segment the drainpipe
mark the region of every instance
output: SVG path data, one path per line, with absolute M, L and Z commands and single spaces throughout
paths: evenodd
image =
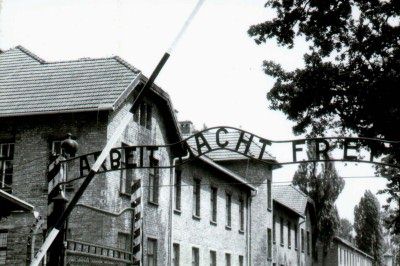
M 176 170 L 175 172 L 177 162 L 183 161 L 184 160 L 189 159 L 190 155 L 190 151 L 183 157 L 176 157 L 172 159 L 172 166 L 170 169 L 170 190 L 169 211 L 169 223 L 170 227 L 168 239 L 169 240 L 168 251 L 168 265 L 172 265 L 172 260 L 173 240 L 173 214 L 174 206 L 173 208 L 174 202 L 174 196 L 173 198 L 174 192 L 174 186 L 176 177 L 175 176 Z
M 251 227 L 252 229 L 252 210 L 251 212 L 252 206 L 252 198 L 256 196 L 258 192 L 257 190 L 256 190 L 249 195 L 248 194 L 247 207 L 247 213 L 248 211 L 247 220 L 247 226 L 246 224 L 247 230 L 246 246 L 247 252 L 247 265 L 252 265 L 252 256 L 251 252 L 252 240 L 251 236 L 252 232 Z

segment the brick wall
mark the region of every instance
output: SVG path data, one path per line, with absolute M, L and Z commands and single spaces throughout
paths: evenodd
M 272 180 L 272 174 L 271 167 L 262 163 L 249 160 L 242 160 L 238 161 L 221 162 L 221 164 L 246 178 L 251 184 L 257 188 L 257 195 L 251 198 L 251 227 L 250 229 L 251 233 L 249 242 L 251 258 L 250 265 L 270 265 L 271 263 L 267 257 L 267 250 L 268 246 L 267 231 L 268 228 L 272 230 L 272 209 L 269 209 L 267 204 L 268 198 L 267 180 Z
M 210 265 L 210 250 L 216 251 L 217 265 L 225 265 L 225 253 L 231 254 L 232 265 L 238 265 L 239 255 L 243 256 L 245 262 L 247 258 L 247 243 L 248 233 L 247 222 L 245 218 L 245 229 L 243 232 L 239 232 L 240 227 L 239 208 L 239 197 L 241 197 L 246 201 L 250 193 L 249 189 L 230 184 L 236 182 L 230 178 L 212 168 L 208 165 L 198 160 L 183 166 L 182 171 L 181 212 L 174 211 L 173 220 L 173 242 L 180 244 L 180 261 L 181 265 L 190 265 L 192 262 L 192 247 L 199 248 L 200 254 L 200 265 Z M 200 208 L 200 218 L 194 217 L 193 202 L 193 188 L 194 178 L 201 179 Z M 216 223 L 211 222 L 211 186 L 217 187 L 217 219 Z M 231 227 L 226 227 L 226 191 L 232 195 L 231 212 Z M 246 218 L 249 212 L 245 208 L 245 216 Z

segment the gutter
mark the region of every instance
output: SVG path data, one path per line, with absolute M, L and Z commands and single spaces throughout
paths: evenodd
M 24 112 L 20 113 L 4 114 L 0 114 L 0 118 L 5 117 L 12 117 L 31 116 L 38 115 L 59 114 L 69 113 L 88 112 L 108 111 L 112 111 L 115 110 L 111 104 L 101 104 L 96 108 L 88 108 L 76 109 L 56 110 L 47 111 L 35 112 Z

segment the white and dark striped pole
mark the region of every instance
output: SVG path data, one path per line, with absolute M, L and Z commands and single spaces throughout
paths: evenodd
M 130 111 L 123 118 L 110 139 L 108 141 L 92 167 L 89 173 L 71 200 L 63 213 L 49 233 L 30 265 L 33 266 L 38 266 L 41 261 L 56 237 L 62 228 L 66 220 L 86 189 L 105 160 L 110 151 L 114 146 L 132 119 L 134 112 L 143 98 L 144 96 L 144 92 L 150 89 L 161 70 L 176 47 L 177 44 L 193 19 L 198 12 L 205 0 L 199 0 L 171 45 L 165 53 L 156 67 L 148 80 L 139 92 L 137 96 L 134 100 Z

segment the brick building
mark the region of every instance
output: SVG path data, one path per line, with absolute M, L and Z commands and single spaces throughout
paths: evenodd
M 46 178 L 47 165 L 50 161 L 51 154 L 60 152 L 60 142 L 69 131 L 80 144 L 78 155 L 101 150 L 111 135 L 122 116 L 129 110 L 135 91 L 143 82 L 144 78 L 139 71 L 117 57 L 98 59 L 86 59 L 64 62 L 46 62 L 22 47 L 17 47 L 0 54 L 0 117 L 2 124 L 0 135 L 3 150 L 7 149 L 13 153 L 2 160 L 2 189 L 6 189 L 14 197 L 35 207 L 35 211 L 46 221 L 37 231 L 35 248 L 39 246 L 47 227 L 48 199 L 48 184 Z M 143 178 L 143 187 L 147 187 L 151 176 L 161 186 L 168 183 L 170 179 L 170 169 L 161 169 L 155 172 L 143 169 L 134 171 L 115 171 L 99 174 L 92 182 L 84 194 L 68 220 L 67 239 L 68 245 L 66 263 L 74 264 L 82 261 L 100 264 L 105 263 L 113 264 L 132 260 L 133 210 L 131 206 L 130 186 L 134 179 Z M 180 135 L 168 95 L 157 86 L 153 86 L 152 90 L 147 94 L 135 117 L 126 130 L 119 144 L 133 145 L 144 144 L 161 144 L 179 141 Z M 6 265 L 21 265 L 30 260 L 31 250 L 27 247 L 32 236 L 30 230 L 37 221 L 32 213 L 14 211 L 0 218 L 1 242 L 5 247 L 5 258 L 1 262 Z M 153 226 L 144 226 L 142 235 L 152 234 L 156 226 L 160 257 L 167 257 L 168 244 L 169 208 L 155 208 L 147 204 L 143 204 L 145 216 L 142 223 Z M 176 152 L 172 150 L 162 153 L 158 159 L 158 165 L 168 165 Z M 65 186 L 67 198 L 71 197 L 79 185 L 78 181 Z M 158 197 L 167 200 L 169 196 L 168 190 L 160 190 Z M 76 177 L 76 172 L 67 170 L 66 179 Z M 143 198 L 148 198 L 149 190 L 143 189 Z M 144 251 L 148 247 L 144 241 Z
M 134 259 L 142 260 L 145 265 L 206 265 L 219 265 L 223 263 L 235 265 L 270 265 L 271 261 L 267 255 L 272 229 L 272 166 L 267 163 L 275 159 L 265 152 L 264 164 L 232 152 L 219 151 L 208 156 L 203 156 L 174 170 L 166 168 L 109 171 L 97 175 L 87 189 L 68 219 L 65 237 L 65 265 L 75 265 L 83 263 L 121 265 L 132 263 Z M 54 207 L 49 201 L 49 185 L 46 176 L 48 165 L 54 154 L 62 153 L 60 144 L 68 131 L 80 145 L 77 156 L 101 150 L 113 133 L 121 118 L 130 109 L 136 90 L 145 82 L 145 77 L 136 69 L 118 57 L 98 59 L 85 59 L 62 62 L 46 62 L 21 46 L 6 51 L 0 55 L 0 119 L 2 123 L 0 130 L 1 157 L 0 265 L 19 265 L 28 263 L 42 242 L 49 225 L 48 214 Z M 154 84 L 116 146 L 148 144 L 162 145 L 179 141 L 182 137 L 168 94 Z M 71 181 L 80 176 L 76 161 L 69 161 L 63 169 L 65 180 L 70 183 L 62 185 L 63 192 L 68 200 L 76 191 L 82 180 Z M 169 166 L 182 151 L 165 149 L 151 163 L 161 166 Z M 134 217 L 132 186 L 140 179 L 141 213 L 140 224 Z M 259 154 L 261 148 L 252 143 L 250 153 Z M 238 136 L 226 134 L 226 140 L 237 141 Z M 183 123 L 182 130 L 192 125 Z M 94 163 L 94 155 L 87 164 Z M 141 229 L 139 236 L 136 230 L 138 225 Z M 104 166 L 110 167 L 110 159 Z M 136 245 L 139 240 L 140 250 Z
M 339 237 L 334 237 L 331 246 L 328 251 L 326 255 L 317 265 L 330 266 L 370 266 L 374 265 L 373 257 L 357 248 L 355 245 L 348 241 Z M 319 256 L 322 258 L 322 250 L 318 249 Z
M 315 230 L 315 209 L 313 201 L 306 195 L 298 189 L 291 185 L 277 185 L 272 188 L 273 194 L 273 235 L 272 240 L 273 244 L 272 251 L 272 261 L 274 266 L 281 266 L 279 265 L 292 266 L 296 265 L 303 266 L 308 266 L 315 265 L 315 260 L 313 231 Z

